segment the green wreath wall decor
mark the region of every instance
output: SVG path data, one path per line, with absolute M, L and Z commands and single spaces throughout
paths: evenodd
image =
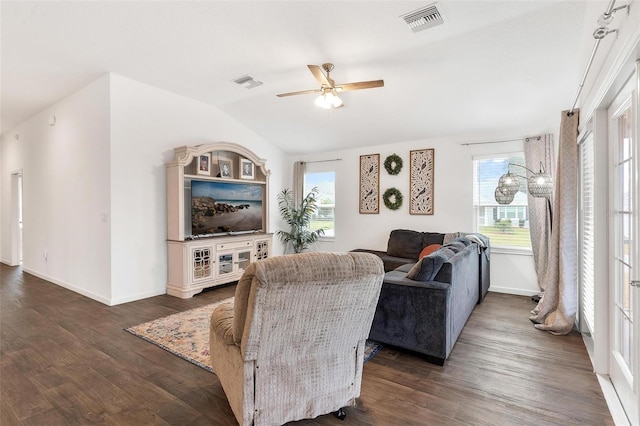
M 403 197 L 400 191 L 393 187 L 386 190 L 383 195 L 383 200 L 386 207 L 392 210 L 396 210 L 400 208 L 402 204 Z M 393 197 L 393 201 L 391 201 Z
M 386 158 L 384 162 L 384 166 L 387 172 L 391 175 L 398 175 L 401 170 L 403 166 L 403 161 L 398 155 L 394 153 L 394 154 L 390 155 Z

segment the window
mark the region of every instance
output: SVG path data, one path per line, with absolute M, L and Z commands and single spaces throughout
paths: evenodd
M 529 231 L 529 218 L 526 183 L 526 179 L 520 178 L 520 191 L 514 196 L 514 200 L 509 205 L 501 205 L 496 202 L 494 193 L 500 177 L 508 171 L 508 164 L 525 165 L 523 152 L 477 157 L 473 159 L 474 175 L 473 205 L 474 211 L 474 231 L 484 234 L 490 238 L 492 247 L 500 248 L 532 250 Z M 512 174 L 524 177 L 524 169 L 512 166 L 510 170 Z
M 331 171 L 325 172 L 306 172 L 304 179 L 304 195 L 308 194 L 314 187 L 318 188 L 319 192 L 317 204 L 318 208 L 311 222 L 311 229 L 316 230 L 320 228 L 324 228 L 324 237 L 335 237 L 335 172 Z

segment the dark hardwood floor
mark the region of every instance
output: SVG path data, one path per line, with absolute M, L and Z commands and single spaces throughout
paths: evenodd
M 137 425 L 156 424 L 187 425 L 233 425 L 235 420 L 216 376 L 124 331 L 126 327 L 233 296 L 234 285 L 209 291 L 185 301 L 165 295 L 113 307 L 109 307 L 23 272 L 20 268 L 1 265 L 0 320 L 0 425 L 48 425 L 95 424 Z M 490 293 L 484 302 L 477 306 L 444 367 L 432 365 L 415 355 L 385 347 L 365 365 L 361 396 L 356 407 L 348 408 L 344 423 L 331 414 L 295 424 L 330 425 L 614 425 L 579 333 L 558 337 L 534 329 L 528 319 L 532 303 L 527 297 Z

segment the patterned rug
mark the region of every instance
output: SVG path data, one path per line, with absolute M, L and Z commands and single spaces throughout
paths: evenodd
M 210 316 L 216 306 L 224 301 L 218 302 L 151 321 L 125 329 L 130 333 L 158 346 L 208 371 L 212 371 L 209 359 L 210 355 L 209 346 L 209 324 Z M 365 351 L 365 362 L 369 360 L 382 348 L 381 344 L 371 341 L 367 341 Z

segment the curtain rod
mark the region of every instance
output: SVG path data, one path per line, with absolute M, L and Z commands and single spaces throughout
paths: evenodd
M 476 145 L 485 144 L 501 143 L 510 142 L 523 141 L 529 138 L 512 138 L 514 139 L 494 140 L 485 141 L 477 142 L 462 143 L 459 145 L 464 146 Z
M 335 159 L 320 160 L 312 161 L 301 161 L 301 163 L 305 164 L 318 163 L 325 162 L 342 161 L 342 159 L 341 158 L 337 158 Z
M 588 74 L 592 65 L 601 40 L 603 39 L 596 39 L 592 52 L 584 72 L 572 105 L 571 109 L 567 113 L 568 116 L 573 116 L 573 114 L 580 96 Z
M 610 30 L 606 27 L 610 22 L 613 13 L 621 9 L 627 8 L 628 12 L 629 4 L 615 8 L 614 7 L 617 0 L 611 0 L 608 7 L 598 20 L 598 27 L 594 30 L 593 35 L 595 42 L 589 59 L 584 72 L 580 83 L 573 103 L 571 109 L 567 112 L 567 116 L 573 116 L 575 110 L 588 74 L 592 65 L 601 40 L 609 34 L 613 32 L 617 32 L 617 30 Z

